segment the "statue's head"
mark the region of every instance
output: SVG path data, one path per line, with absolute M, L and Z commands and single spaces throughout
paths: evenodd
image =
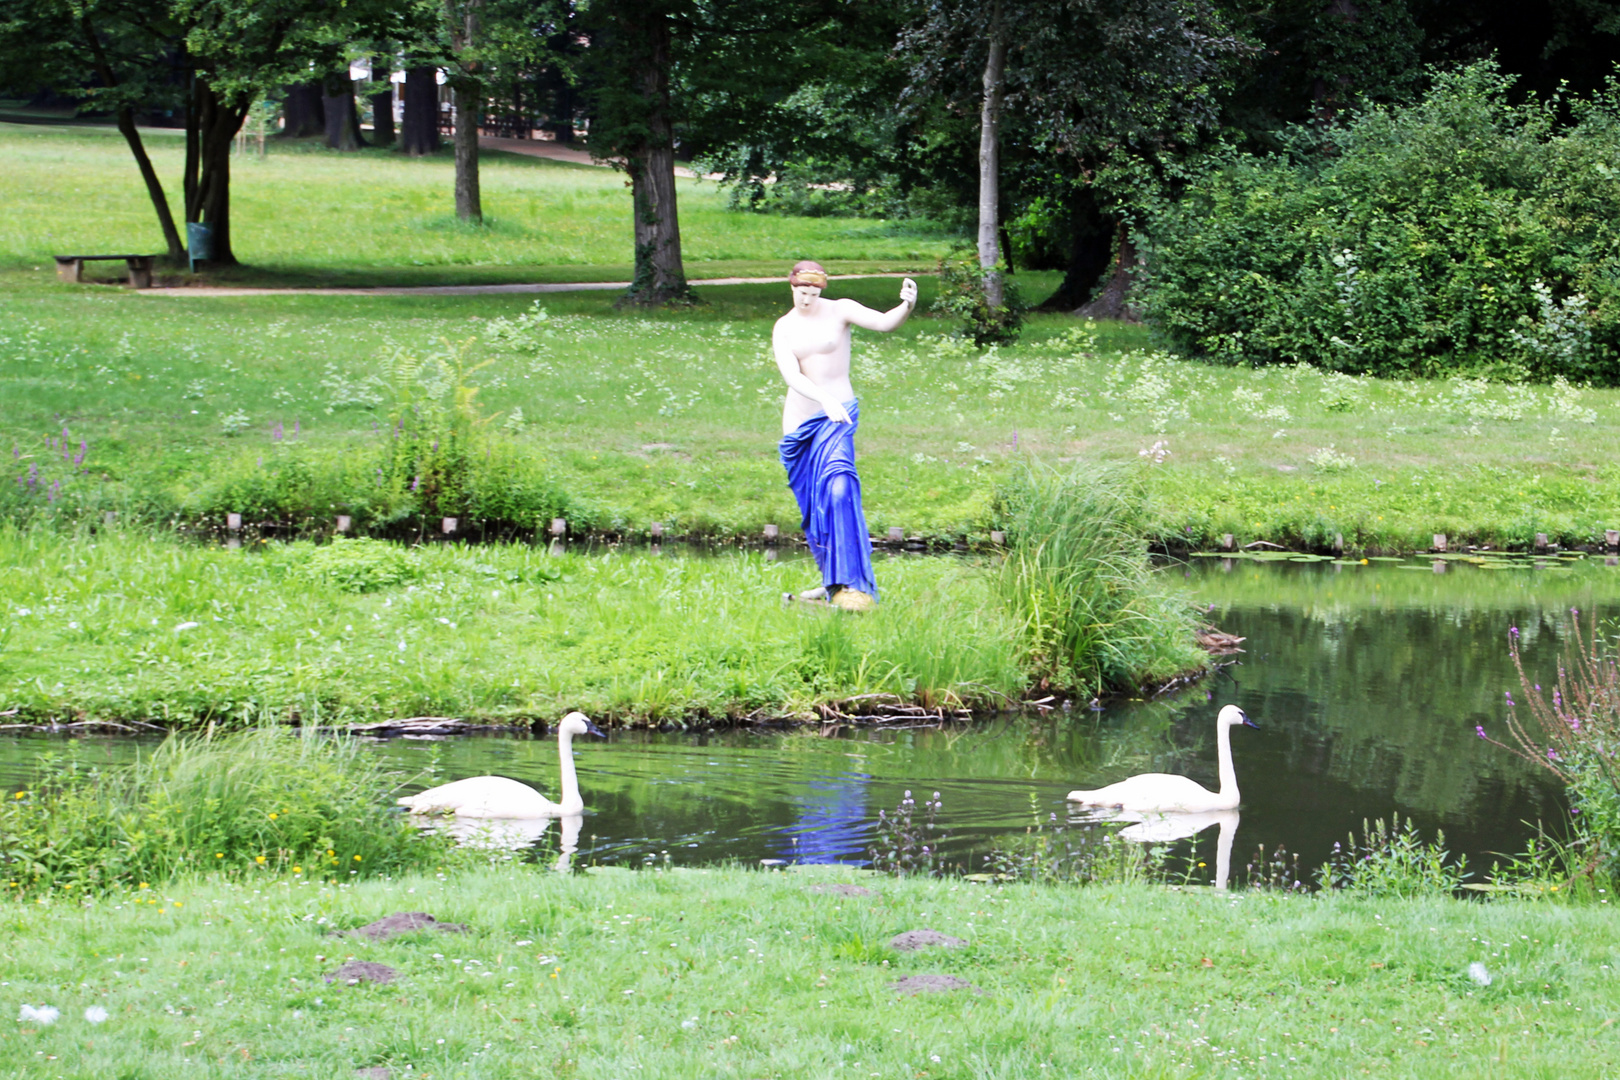
M 792 267 L 789 278 L 789 283 L 793 293 L 795 307 L 802 311 L 809 309 L 820 296 L 828 281 L 827 270 L 814 260 L 801 260 Z

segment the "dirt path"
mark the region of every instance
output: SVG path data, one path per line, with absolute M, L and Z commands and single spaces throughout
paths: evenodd
M 532 140 L 487 136 L 480 136 L 478 142 L 481 149 L 497 150 L 558 161 L 602 167 L 607 167 L 603 162 L 595 161 L 587 151 L 571 145 L 545 140 Z M 684 167 L 677 165 L 674 170 L 677 177 L 695 178 L 699 175 Z M 703 179 L 718 180 L 722 174 L 703 174 Z
M 627 281 L 602 282 L 554 283 L 348 288 L 165 287 L 161 286 L 137 291 L 139 295 L 223 297 L 293 295 L 329 296 L 490 295 L 624 290 L 632 283 Z M 785 276 L 696 279 L 688 282 L 693 287 L 749 284 L 785 284 Z M 917 275 L 898 272 L 869 274 L 833 275 L 830 280 L 853 280 L 865 278 L 900 278 Z

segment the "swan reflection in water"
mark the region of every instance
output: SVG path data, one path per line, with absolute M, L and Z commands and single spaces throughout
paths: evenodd
M 555 818 L 547 817 L 520 819 L 481 819 L 457 817 L 445 817 L 430 819 L 419 823 L 424 830 L 441 831 L 454 838 L 459 845 L 479 850 L 521 852 L 536 846 L 544 837 L 552 820 L 559 820 L 561 831 L 559 853 L 553 867 L 559 872 L 569 872 L 571 863 L 571 856 L 578 851 L 584 814 L 573 814 Z
M 1214 810 L 1195 812 L 1147 812 L 1101 807 L 1070 815 L 1071 823 L 1098 822 L 1131 823 L 1116 834 L 1121 839 L 1141 843 L 1166 843 L 1191 837 L 1216 824 L 1218 828 L 1215 876 L 1212 883 L 1216 890 L 1228 889 L 1233 844 L 1241 816 L 1236 809 Z

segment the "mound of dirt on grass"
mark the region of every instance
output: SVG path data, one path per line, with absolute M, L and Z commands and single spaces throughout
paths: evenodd
M 439 922 L 432 914 L 417 912 L 402 912 L 392 914 L 364 926 L 345 931 L 338 931 L 336 936 L 356 936 L 375 941 L 384 941 L 399 935 L 425 929 L 447 932 L 465 932 L 468 928 L 463 924 Z
M 822 895 L 827 894 L 848 897 L 869 897 L 878 895 L 876 891 L 859 885 L 844 883 L 818 883 L 806 887 L 805 891 L 811 894 Z
M 398 974 L 396 970 L 386 965 L 367 961 L 351 961 L 325 976 L 325 981 L 330 984 L 356 985 L 362 982 L 368 982 L 384 985 L 394 981 Z
M 944 992 L 965 989 L 979 995 L 982 991 L 966 980 L 952 975 L 932 974 L 924 974 L 905 977 L 888 985 L 891 989 L 904 996 L 926 993 Z
M 950 949 L 962 948 L 968 944 L 965 940 L 930 929 L 918 929 L 897 934 L 890 942 L 890 947 L 898 951 L 914 951 L 934 947 Z

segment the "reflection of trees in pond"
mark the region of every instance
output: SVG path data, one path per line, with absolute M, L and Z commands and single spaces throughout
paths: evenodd
M 1222 615 L 1222 628 L 1249 637 L 1244 663 L 1230 672 L 1235 697 L 1261 722 L 1265 738 L 1246 750 L 1240 772 L 1246 803 L 1271 802 L 1305 812 L 1343 818 L 1342 807 L 1353 807 L 1349 821 L 1398 809 L 1417 816 L 1424 827 L 1444 826 L 1459 841 L 1485 823 L 1557 817 L 1556 791 L 1523 763 L 1476 738 L 1475 725 L 1500 726 L 1504 691 L 1517 684 L 1503 643 L 1510 623 L 1556 647 L 1558 611 L 1280 608 L 1265 610 L 1230 608 Z

